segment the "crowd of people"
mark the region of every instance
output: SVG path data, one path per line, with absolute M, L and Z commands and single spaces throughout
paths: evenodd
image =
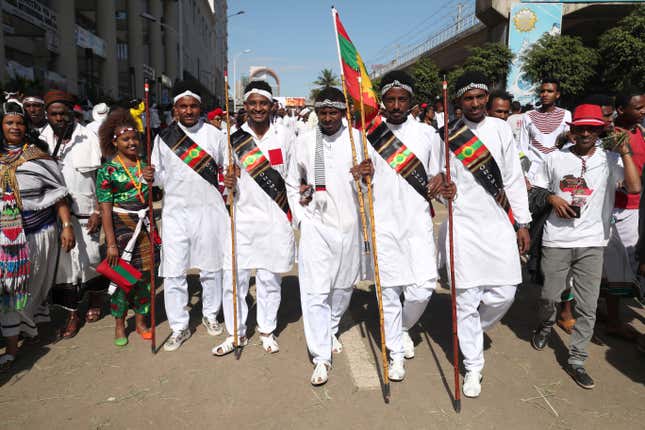
M 274 100 L 271 87 L 264 81 L 251 81 L 244 90 L 244 108 L 234 113 L 203 110 L 199 84 L 185 80 L 175 84 L 169 121 L 150 124 L 155 136 L 149 165 L 142 155 L 143 105 L 138 102 L 126 107 L 94 106 L 89 125 L 74 113 L 75 98 L 59 89 L 44 93 L 8 94 L 0 115 L 3 136 L 0 157 L 2 200 L 0 207 L 0 323 L 7 345 L 0 366 L 8 370 L 19 355 L 19 342 L 37 342 L 38 324 L 49 321 L 49 304 L 62 306 L 68 314 L 59 337 L 73 338 L 81 325 L 79 306 L 86 292 L 89 296 L 85 322 L 98 321 L 106 293 L 115 322 L 114 346 L 121 348 L 129 343 L 125 322 L 129 309 L 134 310 L 136 334 L 146 341 L 151 338 L 149 323 L 151 273 L 163 278 L 164 305 L 171 333 L 163 350 L 174 351 L 190 338 L 187 270 L 198 269 L 202 292 L 202 324 L 210 336 L 227 335 L 211 349 L 214 356 L 224 356 L 247 344 L 248 294 L 251 277 L 255 277 L 258 338 L 267 355 L 281 351 L 276 331 L 281 295 L 281 276 L 297 265 L 305 339 L 314 366 L 310 381 L 315 387 L 328 381 L 334 358 L 343 348 L 338 332 L 340 319 L 349 306 L 354 285 L 361 279 L 375 279 L 375 269 L 365 251 L 376 253 L 382 297 L 384 340 L 389 352 L 389 380 L 401 381 L 406 377 L 405 360 L 415 357 L 415 345 L 409 334 L 424 312 L 437 284 L 440 267 L 449 264 L 453 246 L 459 344 L 466 372 L 462 389 L 468 398 L 480 395 L 484 363 L 484 332 L 505 316 L 522 281 L 543 284 L 531 345 L 537 350 L 545 349 L 555 323 L 571 334 L 567 371 L 582 388 L 592 389 L 595 383 L 586 370 L 587 347 L 593 336 L 600 292 L 606 304 L 606 331 L 611 334 L 642 343 L 643 336 L 620 320 L 620 298 L 640 295 L 639 275 L 645 252 L 638 252 L 641 175 L 645 154 L 642 123 L 645 113 L 643 89 L 611 97 L 596 95 L 582 101 L 572 113 L 558 106 L 559 82 L 546 78 L 539 87 L 540 108 L 524 110 L 507 93 L 491 90 L 482 74 L 467 71 L 456 82 L 449 116 L 441 99 L 414 106 L 415 82 L 404 71 L 391 71 L 380 80 L 381 112 L 369 129 L 365 159 L 362 137 L 341 88 L 322 88 L 311 107 L 289 112 Z M 447 222 L 440 227 L 438 244 L 434 241 L 433 205 L 452 201 L 454 242 L 449 239 Z M 162 229 L 149 223 L 149 192 L 161 203 Z M 374 242 L 368 237 L 365 212 L 373 212 Z M 443 139 L 447 130 L 450 153 L 446 154 Z M 368 209 L 367 193 L 373 193 L 373 206 Z M 446 177 L 446 158 L 450 166 L 451 178 Z

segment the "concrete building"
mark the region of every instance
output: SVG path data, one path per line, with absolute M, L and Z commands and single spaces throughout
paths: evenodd
M 169 90 L 179 77 L 196 79 L 202 84 L 206 104 L 213 105 L 223 100 L 224 91 L 223 74 L 227 67 L 227 0 L 0 0 L 4 31 L 0 32 L 0 72 L 3 83 L 15 78 L 37 82 L 44 88 L 59 88 L 95 101 L 102 98 L 119 99 L 143 96 L 143 83 L 146 78 L 151 81 L 151 93 L 156 100 L 165 103 L 169 101 Z

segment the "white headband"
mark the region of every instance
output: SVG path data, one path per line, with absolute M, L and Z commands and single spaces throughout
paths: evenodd
M 341 110 L 345 110 L 346 108 L 346 103 L 338 101 L 332 101 L 328 99 L 323 100 L 325 101 L 319 102 L 315 102 L 314 105 L 315 108 L 323 108 L 328 107 L 335 108 Z
M 173 98 L 173 104 L 174 104 L 180 99 L 183 97 L 188 96 L 192 97 L 199 101 L 201 104 L 201 97 L 198 95 L 189 90 L 187 90 L 177 95 Z
M 28 96 L 23 98 L 23 103 L 32 103 L 45 104 L 43 99 L 40 98 L 35 96 Z
M 384 96 L 387 91 L 394 87 L 402 88 L 403 89 L 410 93 L 410 95 L 414 95 L 414 93 L 411 86 L 404 84 L 397 80 L 394 80 L 394 81 L 390 83 L 383 86 L 381 92 L 381 96 Z
M 456 97 L 460 97 L 468 91 L 475 89 L 480 89 L 485 91 L 488 92 L 489 90 L 487 85 L 482 83 L 469 83 L 469 84 L 456 91 Z
M 252 89 L 245 93 L 244 96 L 245 103 L 250 96 L 250 95 L 255 93 L 265 97 L 269 99 L 269 101 L 273 101 L 273 99 L 272 94 L 268 91 L 256 88 L 252 88 Z

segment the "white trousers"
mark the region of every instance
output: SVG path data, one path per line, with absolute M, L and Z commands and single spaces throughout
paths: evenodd
M 179 277 L 167 277 L 164 281 L 164 293 L 165 309 L 170 327 L 173 332 L 178 332 L 189 328 L 189 319 L 188 302 L 189 298 L 187 278 L 184 276 Z M 222 304 L 222 270 L 218 271 L 200 271 L 200 280 L 202 287 L 202 315 L 211 321 L 215 320 Z
M 387 347 L 390 352 L 390 358 L 393 360 L 402 360 L 404 357 L 403 344 L 402 340 L 403 330 L 409 330 L 418 320 L 423 313 L 432 294 L 436 280 L 432 279 L 421 286 L 411 285 L 382 288 L 385 338 Z M 405 304 L 402 306 L 400 297 L 403 292 L 405 299 Z
M 516 286 L 479 286 L 465 289 L 457 289 L 456 301 L 459 344 L 464 360 L 464 366 L 467 371 L 480 371 L 484 368 L 483 333 L 503 318 L 514 301 Z
M 349 305 L 351 298 L 353 289 L 351 287 L 346 289 L 334 289 L 328 293 L 311 293 L 301 292 L 301 303 L 305 336 L 308 349 L 312 357 L 314 364 L 322 363 L 331 364 L 332 352 L 332 336 L 338 332 L 339 322 Z
M 272 333 L 277 326 L 277 315 L 281 299 L 281 275 L 262 269 L 257 269 L 255 274 L 257 324 L 259 333 Z M 238 337 L 246 336 L 246 323 L 248 315 L 248 307 L 246 297 L 248 293 L 251 269 L 238 269 L 237 284 L 237 309 Z M 228 332 L 232 337 L 234 330 L 232 280 L 232 270 L 224 270 L 223 281 L 223 305 L 225 324 Z

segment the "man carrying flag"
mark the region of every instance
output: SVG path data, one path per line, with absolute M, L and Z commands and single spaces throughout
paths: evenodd
M 408 114 L 414 92 L 414 80 L 404 71 L 391 71 L 381 79 L 381 92 L 386 118 L 368 137 L 370 158 L 359 165 L 360 174 L 373 176 L 376 238 L 382 289 L 386 344 L 390 352 L 389 378 L 393 381 L 402 381 L 405 376 L 404 358 L 414 358 L 414 344 L 408 333 L 423 313 L 435 287 L 437 277 L 436 256 L 430 200 L 440 192 L 446 198 L 452 198 L 456 191 L 454 184 L 446 185 L 442 176 L 442 157 L 439 137 L 433 128 L 417 121 Z M 402 307 L 400 298 L 402 293 L 406 299 Z
M 463 118 L 449 123 L 450 161 L 452 176 L 460 192 L 453 203 L 455 280 L 459 341 L 466 371 L 463 388 L 464 396 L 477 398 L 481 391 L 481 373 L 484 367 L 483 332 L 501 319 L 513 302 L 517 285 L 522 281 L 520 254 L 528 250 L 530 241 L 527 226 L 531 219 L 528 207 L 528 197 L 522 169 L 510 126 L 501 119 L 485 116 L 489 92 L 485 77 L 479 72 L 465 72 L 455 83 L 457 104 L 463 109 Z M 444 245 L 447 254 L 450 245 L 445 241 Z

